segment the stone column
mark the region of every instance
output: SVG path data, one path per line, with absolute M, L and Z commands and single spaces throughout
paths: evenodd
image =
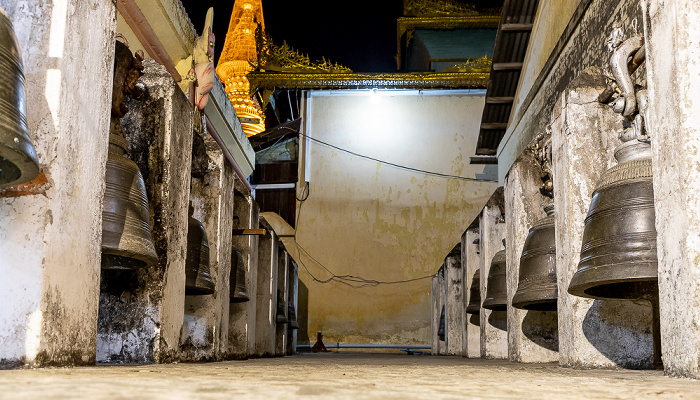
M 499 187 L 494 193 L 482 211 L 480 218 L 480 246 L 481 292 L 482 302 L 486 298 L 488 275 L 492 260 L 495 254 L 503 248 L 502 241 L 505 236 L 505 225 L 503 219 L 503 188 Z M 481 357 L 493 359 L 504 359 L 508 357 L 507 331 L 507 320 L 506 311 L 493 311 L 482 307 L 480 314 Z
M 289 272 L 289 290 L 288 297 L 292 303 L 294 312 L 297 317 L 297 324 L 298 322 L 299 315 L 298 298 L 298 289 L 299 285 L 298 278 L 298 267 L 293 258 L 290 255 L 289 260 L 290 265 Z M 293 355 L 297 353 L 297 329 L 288 328 L 287 355 Z
M 461 244 L 457 244 L 445 259 L 445 271 L 446 277 L 445 281 L 447 299 L 446 304 L 446 337 L 448 338 L 446 342 L 446 355 L 461 355 L 464 325 L 466 316 L 464 300 L 464 293 L 463 274 L 461 259 Z
M 246 291 L 250 301 L 238 303 L 231 303 L 229 307 L 229 334 L 228 357 L 238 359 L 246 358 L 254 353 L 256 328 L 256 306 L 258 255 L 258 247 L 259 237 L 254 235 L 237 235 L 232 238 L 232 242 L 242 254 L 244 265 L 246 269 Z M 235 180 L 233 229 L 259 229 L 259 210 L 258 205 L 241 182 Z
M 431 338 L 430 336 L 431 344 L 431 355 L 438 355 L 439 341 L 437 334 L 439 325 L 440 313 L 440 303 L 439 301 L 440 297 L 439 293 L 441 289 L 439 285 L 438 277 L 439 273 L 438 271 L 431 279 Z
M 557 311 L 543 311 L 523 310 L 512 307 L 512 300 L 517 290 L 520 272 L 520 259 L 530 227 L 536 222 L 546 216 L 543 206 L 551 200 L 538 193 L 541 185 L 540 172 L 530 151 L 526 150 L 515 162 L 508 173 L 505 180 L 506 242 L 506 262 L 508 293 L 508 359 L 514 362 L 553 362 L 559 360 L 558 352 Z
M 669 375 L 693 378 L 700 378 L 700 308 L 700 238 L 698 234 L 700 226 L 700 173 L 697 166 L 700 161 L 700 109 L 697 102 L 697 89 L 700 85 L 700 43 L 697 39 L 700 34 L 700 3 L 692 0 L 667 1 L 644 0 L 647 81 L 649 96 L 649 111 L 646 123 L 652 138 L 652 156 L 657 238 L 662 348 L 664 368 Z
M 256 306 L 256 331 L 255 350 L 253 354 L 258 357 L 269 356 L 275 356 L 276 332 L 276 323 L 275 319 L 278 258 L 278 254 L 279 244 L 277 235 L 268 223 L 261 216 L 260 221 L 260 226 L 266 229 L 267 233 L 259 238 L 259 249 L 257 281 L 257 293 L 255 298 Z
M 287 309 L 287 300 L 289 289 L 288 270 L 291 258 L 288 253 L 281 244 L 281 241 L 279 241 L 280 246 L 278 256 L 277 283 L 276 287 L 280 292 L 280 299 L 283 303 L 283 312 L 286 317 L 289 317 Z M 276 336 L 275 355 L 280 356 L 286 355 L 287 351 L 287 341 L 288 333 L 287 328 L 290 323 L 276 323 Z M 275 296 L 277 296 L 277 291 L 275 291 Z
M 179 360 L 185 298 L 185 256 L 190 186 L 193 111 L 188 101 L 173 79 L 164 68 L 152 60 L 145 60 L 142 81 L 148 88 L 148 96 L 144 99 L 127 102 L 130 111 L 122 120 L 122 127 L 130 144 L 127 155 L 138 164 L 144 178 L 149 204 L 152 234 L 159 261 L 156 265 L 130 273 L 102 270 L 102 288 L 100 298 L 100 313 L 98 329 L 98 361 L 110 362 L 169 362 Z
M 436 331 L 436 336 L 439 329 L 442 312 L 445 306 L 446 301 L 445 276 L 445 270 L 444 263 L 438 272 L 437 284 L 438 286 L 438 298 L 437 321 L 438 323 Z M 446 355 L 446 349 L 447 333 L 446 324 L 447 326 L 446 316 L 445 317 L 444 326 L 445 330 L 444 335 L 444 341 L 438 335 L 437 340 L 437 355 Z
M 472 294 L 470 289 L 476 273 L 480 268 L 480 246 L 479 239 L 480 235 L 478 223 L 474 226 L 472 226 L 463 234 L 462 249 L 462 262 L 465 275 L 465 309 L 471 298 Z M 464 351 L 463 355 L 469 358 L 477 358 L 481 357 L 481 344 L 480 314 L 466 314 L 467 321 L 465 327 L 466 333 L 466 337 L 464 341 Z M 480 280 L 477 285 L 481 284 Z M 481 306 L 479 301 L 479 307 Z
M 1 0 L 0 3 L 13 23 L 24 66 L 26 112 L 28 132 L 37 152 L 41 173 L 30 195 L 18 197 L 0 197 L 0 303 L 0 368 L 26 365 L 82 365 L 95 363 L 101 253 L 102 201 L 104 196 L 114 52 L 115 6 L 110 0 L 83 1 L 75 0 L 62 1 L 40 0 L 33 1 Z
M 192 163 L 193 168 L 190 198 L 195 209 L 194 217 L 201 221 L 207 233 L 210 253 L 210 273 L 215 284 L 215 292 L 210 295 L 186 296 L 183 332 L 181 347 L 181 359 L 188 361 L 218 360 L 224 358 L 228 350 L 231 256 L 231 234 L 233 221 L 234 195 L 234 175 L 232 167 L 225 158 L 220 147 L 208 134 L 196 134 Z
M 569 282 L 578 268 L 585 220 L 597 180 L 603 172 L 614 164 L 613 151 L 618 144 L 618 131 L 622 126 L 621 118 L 608 107 L 597 102 L 597 97 L 606 87 L 601 69 L 589 68 L 581 73 L 564 92 L 551 117 L 553 154 L 555 219 L 557 259 L 559 339 L 560 365 L 585 368 L 602 367 L 651 368 L 653 361 L 652 338 L 651 334 L 652 312 L 649 302 L 637 302 L 622 300 L 592 300 L 568 294 Z

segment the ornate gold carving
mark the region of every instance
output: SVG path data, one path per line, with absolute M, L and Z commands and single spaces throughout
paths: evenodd
M 491 68 L 492 64 L 492 60 L 485 56 L 484 57 L 475 59 L 471 59 L 463 63 L 456 64 L 452 66 L 445 68 L 444 72 L 461 73 L 490 73 Z
M 257 68 L 265 71 L 288 72 L 313 73 L 352 73 L 352 70 L 336 63 L 332 63 L 323 58 L 321 61 L 311 62 L 308 55 L 304 55 L 295 50 L 284 41 L 282 46 L 275 45 L 269 35 L 265 34 L 259 27 L 256 31 L 257 58 L 258 62 Z
M 486 88 L 490 73 L 350 73 L 342 74 L 320 73 L 286 73 L 264 72 L 253 72 L 247 75 L 252 88 L 263 89 L 269 88 L 288 89 L 369 89 L 373 88 L 396 89 L 427 89 L 448 88 L 452 89 L 463 88 Z
M 452 15 L 456 14 L 461 15 L 477 15 L 479 14 L 474 5 L 468 4 L 464 4 L 448 0 L 405 0 L 404 5 L 404 15 L 418 16 L 419 15 Z

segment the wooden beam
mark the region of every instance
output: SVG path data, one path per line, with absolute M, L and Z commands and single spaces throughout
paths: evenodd
M 481 129 L 488 130 L 505 130 L 507 127 L 507 123 L 481 123 Z
M 470 164 L 498 164 L 498 158 L 495 156 L 475 156 L 469 158 L 470 162 Z
M 505 23 L 500 25 L 501 32 L 502 31 L 530 31 L 534 28 L 532 23 Z
M 267 229 L 233 229 L 232 232 L 233 235 L 256 235 L 261 236 L 266 234 L 267 233 Z
M 524 63 L 520 62 L 511 62 L 509 63 L 493 63 L 492 67 L 494 71 L 513 70 L 517 70 L 522 69 Z
M 513 103 L 514 101 L 514 97 L 487 97 L 486 99 L 486 103 L 489 104 L 504 104 Z

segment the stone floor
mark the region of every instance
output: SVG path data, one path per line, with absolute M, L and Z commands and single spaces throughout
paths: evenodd
M 201 364 L 118 366 L 103 366 L 82 368 L 0 371 L 0 399 L 239 399 L 283 399 L 306 398 L 341 399 L 549 399 L 700 399 L 700 381 L 668 378 L 658 371 L 643 371 L 575 370 L 561 368 L 553 364 L 520 364 L 488 360 L 472 360 L 456 357 L 439 357 L 424 355 L 348 353 L 304 353 L 293 357 Z

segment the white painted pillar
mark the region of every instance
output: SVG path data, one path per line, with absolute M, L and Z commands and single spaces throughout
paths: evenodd
M 438 355 L 439 340 L 437 334 L 439 326 L 440 310 L 440 303 L 439 301 L 440 297 L 439 293 L 441 289 L 439 285 L 438 277 L 439 271 L 431 279 L 431 333 L 430 337 L 431 341 L 431 355 Z
M 256 304 L 256 331 L 255 350 L 253 355 L 259 357 L 275 355 L 276 335 L 276 324 L 275 317 L 277 293 L 277 285 L 278 251 L 279 247 L 278 238 L 276 234 L 269 224 L 261 217 L 260 220 L 261 227 L 265 228 L 267 232 L 265 236 L 261 236 L 259 240 L 259 253 L 257 269 L 257 292 L 255 300 Z
M 102 201 L 104 195 L 114 53 L 115 4 L 108 0 L 36 0 L 32 1 L 0 0 L 15 29 L 24 67 L 26 112 L 29 134 L 36 149 L 41 170 L 47 180 L 37 194 L 0 199 L 0 318 L 0 367 L 91 364 L 95 362 L 101 255 Z
M 474 241 L 480 238 L 479 226 L 468 229 L 463 236 L 462 249 L 463 259 L 463 268 L 466 277 L 465 282 L 465 308 L 472 297 L 471 286 L 477 272 L 481 268 L 480 242 L 474 243 Z M 481 344 L 480 313 L 474 314 L 467 314 L 466 329 L 466 339 L 463 344 L 466 346 L 464 355 L 469 358 L 477 358 L 481 357 Z M 481 284 L 479 279 L 477 286 Z M 479 301 L 479 307 L 481 307 L 481 301 Z
M 700 85 L 700 3 L 694 0 L 661 1 L 657 0 L 644 0 L 647 81 L 649 96 L 649 115 L 646 123 L 652 138 L 652 156 L 658 254 L 662 357 L 666 374 L 700 379 L 700 254 L 700 172 L 697 167 L 700 162 L 700 109 L 697 99 L 697 91 Z
M 447 256 L 444 263 L 446 276 L 445 281 L 447 298 L 445 312 L 446 310 L 446 355 L 461 355 L 464 325 L 466 316 L 464 300 L 463 274 L 461 259 L 461 244 L 458 244 Z

